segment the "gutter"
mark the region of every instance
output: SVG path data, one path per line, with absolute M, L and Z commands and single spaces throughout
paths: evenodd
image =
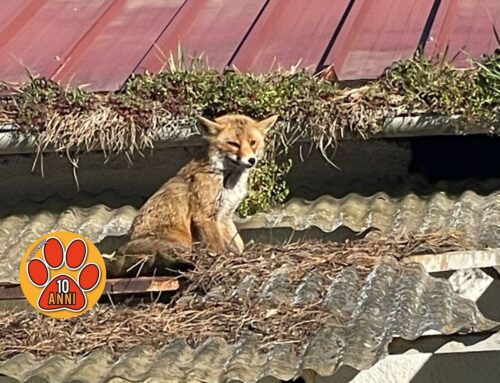
M 0 127 L 0 154 L 13 154 L 32 153 L 36 151 L 36 140 L 34 136 L 29 136 L 17 131 L 15 126 L 10 125 L 4 125 Z
M 443 136 L 485 134 L 493 134 L 500 129 L 500 121 L 496 121 L 491 127 L 484 123 L 483 124 L 477 123 L 473 125 L 467 123 L 462 120 L 462 116 L 455 115 L 450 117 L 446 116 L 419 116 L 397 117 L 392 120 L 383 128 L 383 132 L 376 138 L 403 138 L 429 136 Z M 463 129 L 466 125 L 468 129 Z M 462 127 L 462 132 L 459 131 Z
M 25 134 L 21 132 L 15 127 L 11 125 L 0 126 L 0 155 L 23 154 L 34 154 L 37 150 L 37 144 L 35 136 Z M 180 147 L 203 146 L 204 142 L 200 136 L 191 134 L 191 135 L 183 137 L 179 135 L 175 138 L 169 138 L 160 132 L 157 139 L 155 141 L 155 148 Z M 46 153 L 56 152 L 55 148 L 49 147 L 43 151 Z M 96 149 L 92 152 L 98 152 L 103 151 L 100 149 Z
M 370 139 L 391 138 L 405 138 L 429 136 L 442 136 L 488 134 L 493 134 L 500 129 L 500 121 L 498 121 L 490 127 L 487 127 L 483 124 L 477 124 L 468 127 L 461 133 L 456 131 L 461 127 L 465 125 L 460 116 L 454 116 L 450 117 L 442 116 L 410 116 L 408 117 L 397 117 L 389 121 L 383 128 L 383 133 L 370 137 Z M 19 132 L 15 126 L 9 125 L 0 126 L 0 155 L 13 154 L 31 154 L 36 152 L 36 138 Z M 203 146 L 204 143 L 200 136 L 191 134 L 184 137 L 169 138 L 167 135 L 160 132 L 154 146 L 158 148 L 175 147 L 192 147 Z M 359 140 L 360 138 L 348 133 L 341 138 L 347 140 Z M 46 152 L 55 152 L 54 148 L 47 148 Z M 310 140 L 300 140 L 298 142 L 308 143 Z M 101 151 L 97 149 L 94 151 Z

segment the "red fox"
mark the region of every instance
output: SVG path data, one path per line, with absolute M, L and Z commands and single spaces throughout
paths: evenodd
M 166 182 L 141 208 L 132 225 L 129 244 L 123 250 L 129 249 L 136 254 L 137 250 L 132 250 L 140 243 L 152 248 L 172 245 L 178 247 L 187 248 L 197 241 L 218 253 L 229 250 L 240 254 L 244 249 L 244 244 L 232 219 L 235 211 L 247 193 L 247 182 L 251 169 L 255 167 L 264 154 L 266 134 L 276 121 L 279 116 L 273 116 L 258 122 L 251 118 L 243 115 L 225 115 L 212 121 L 203 117 L 197 119 L 204 137 L 208 142 L 208 152 L 206 157 L 200 160 L 193 160 L 182 168 L 177 175 Z

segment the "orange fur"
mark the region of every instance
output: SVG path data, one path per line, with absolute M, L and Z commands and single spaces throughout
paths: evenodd
M 241 253 L 244 249 L 244 244 L 232 220 L 233 214 L 247 193 L 247 180 L 250 171 L 264 154 L 264 139 L 267 132 L 276 120 L 277 115 L 258 122 L 246 116 L 240 115 L 225 115 L 213 121 L 200 117 L 199 124 L 204 136 L 208 142 L 208 151 L 205 159 L 193 160 L 182 168 L 177 175 L 169 180 L 146 202 L 133 222 L 130 234 L 131 241 L 121 251 L 133 248 L 134 241 L 144 243 L 145 238 L 157 243 L 161 242 L 183 247 L 189 247 L 195 242 L 200 242 L 217 252 L 229 250 Z

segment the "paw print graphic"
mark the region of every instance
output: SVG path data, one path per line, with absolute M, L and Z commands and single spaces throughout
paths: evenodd
M 99 283 L 101 278 L 101 269 L 97 263 L 86 263 L 88 252 L 87 244 L 82 239 L 74 239 L 65 249 L 59 238 L 52 237 L 47 239 L 43 247 L 42 259 L 33 257 L 27 264 L 27 277 L 33 285 L 43 289 L 38 299 L 37 305 L 39 310 L 50 312 L 66 310 L 73 312 L 80 312 L 87 307 L 87 298 L 86 293 L 93 290 Z M 69 274 L 77 275 L 76 279 Z

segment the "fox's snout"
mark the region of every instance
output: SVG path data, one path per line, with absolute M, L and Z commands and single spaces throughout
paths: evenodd
M 257 159 L 255 155 L 246 155 L 244 156 L 237 154 L 232 153 L 228 153 L 227 156 L 229 159 L 237 165 L 241 167 L 251 168 L 256 165 L 257 161 Z

